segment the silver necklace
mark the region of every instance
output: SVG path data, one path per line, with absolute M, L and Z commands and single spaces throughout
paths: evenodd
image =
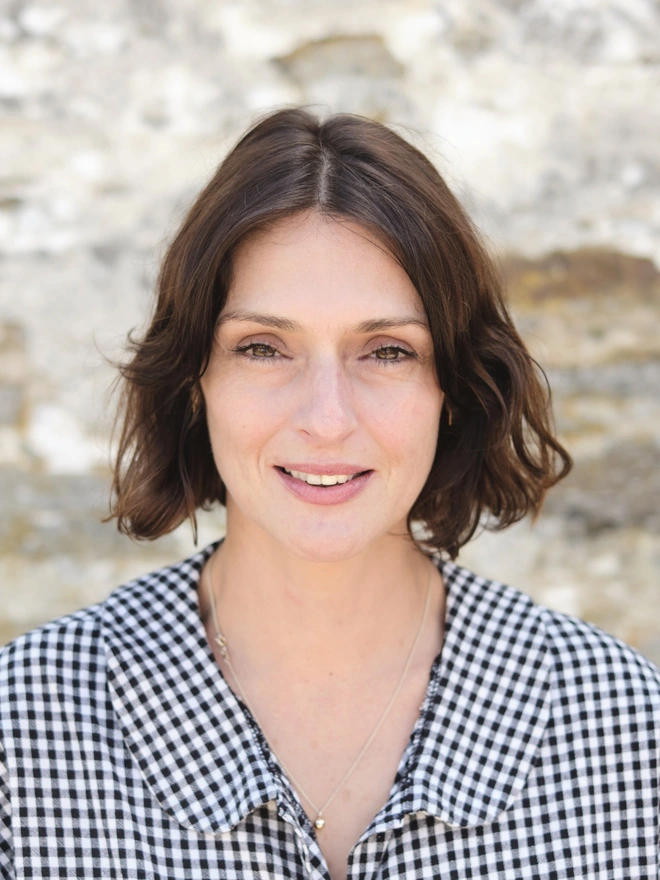
M 416 636 L 396 688 L 377 724 L 352 764 L 325 802 L 319 809 L 311 799 L 271 745 L 271 750 L 291 781 L 316 814 L 314 825 L 317 830 L 321 830 L 325 824 L 324 813 L 356 768 L 378 733 L 399 693 L 411 664 L 424 627 L 430 599 L 433 570 L 432 566 L 422 617 Z M 215 559 L 211 559 L 207 581 L 215 633 L 215 641 L 219 647 L 219 652 L 231 672 L 236 685 L 244 701 L 259 727 L 263 728 L 241 684 L 229 655 L 226 637 L 220 632 L 212 582 L 211 569 Z

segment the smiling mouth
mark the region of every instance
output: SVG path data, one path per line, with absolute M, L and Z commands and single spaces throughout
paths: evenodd
M 281 466 L 275 466 L 281 471 L 309 485 L 318 486 L 322 488 L 330 488 L 334 486 L 339 485 L 370 472 L 367 470 L 350 475 L 341 475 L 329 477 L 322 477 L 315 475 L 307 475 L 303 476 L 298 474 L 298 472 L 292 472 Z M 329 482 L 321 482 L 322 479 Z

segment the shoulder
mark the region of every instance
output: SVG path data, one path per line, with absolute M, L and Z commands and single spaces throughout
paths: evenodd
M 119 586 L 103 601 L 53 620 L 18 637 L 0 649 L 0 723 L 5 713 L 21 714 L 33 707 L 61 702 L 63 698 L 75 698 L 76 694 L 89 696 L 93 690 L 105 689 L 106 639 L 109 630 L 122 638 L 145 639 L 144 621 L 154 616 L 154 598 L 168 595 L 172 597 L 172 604 L 176 603 L 177 586 L 190 580 L 203 551 L 195 556 L 151 571 Z
M 0 650 L 0 739 L 9 765 L 16 767 L 22 762 L 34 770 L 32 757 L 45 755 L 45 742 L 64 739 L 66 730 L 87 728 L 93 718 L 95 723 L 105 714 L 97 709 L 104 704 L 105 662 L 99 634 L 99 604 L 62 617 L 18 637 Z
M 21 681 L 32 684 L 46 680 L 55 674 L 64 672 L 68 668 L 79 676 L 83 665 L 92 665 L 99 652 L 99 614 L 101 605 L 97 604 L 46 623 L 16 638 L 0 650 L 0 695 L 5 696 L 7 688 L 18 687 Z
M 548 608 L 536 602 L 527 594 L 509 585 L 481 576 L 453 564 L 445 565 L 450 594 L 455 591 L 454 602 L 466 620 L 465 631 L 475 634 L 477 639 L 495 638 L 504 655 L 516 655 L 524 661 L 529 647 L 542 644 L 545 665 L 549 668 L 557 700 L 575 703 L 591 701 L 624 705 L 631 710 L 636 707 L 654 713 L 660 721 L 660 669 L 633 647 L 589 622 Z
M 547 635 L 547 644 L 552 656 L 555 681 L 562 689 L 567 700 L 574 694 L 574 703 L 590 698 L 613 709 L 624 706 L 629 713 L 636 710 L 654 715 L 660 724 L 660 669 L 633 647 L 591 623 L 541 606 L 536 606 Z

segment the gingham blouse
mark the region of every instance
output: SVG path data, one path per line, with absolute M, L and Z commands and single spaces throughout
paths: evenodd
M 202 565 L 218 544 L 214 542 L 193 556 L 122 585 L 103 602 L 50 623 L 15 640 L 0 652 L 0 873 L 3 878 L 151 878 L 163 880 L 206 878 L 329 878 L 311 823 L 249 712 L 228 687 L 212 655 L 198 611 L 196 588 Z M 349 854 L 348 878 L 426 878 L 510 880 L 554 878 L 657 878 L 660 671 L 631 648 L 593 626 L 534 604 L 526 595 L 434 557 L 448 590 L 445 643 L 432 668 L 425 700 L 387 801 Z

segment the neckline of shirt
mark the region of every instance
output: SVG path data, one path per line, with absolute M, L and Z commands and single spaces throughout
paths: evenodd
M 202 567 L 221 542 L 220 538 L 185 560 L 149 573 L 116 589 L 100 607 L 112 702 L 125 739 L 150 790 L 162 808 L 182 825 L 208 835 L 228 832 L 254 810 L 276 800 L 280 810 L 292 810 L 302 825 L 311 825 L 300 802 L 246 706 L 233 693 L 214 658 L 199 613 L 197 587 Z M 540 610 L 526 595 L 496 582 L 489 581 L 435 555 L 431 558 L 442 574 L 446 589 L 446 618 L 443 645 L 431 668 L 425 698 L 386 804 L 363 833 L 361 840 L 399 824 L 411 813 L 426 812 L 453 827 L 468 827 L 492 821 L 520 795 L 549 717 L 550 692 L 549 679 L 550 659 Z

